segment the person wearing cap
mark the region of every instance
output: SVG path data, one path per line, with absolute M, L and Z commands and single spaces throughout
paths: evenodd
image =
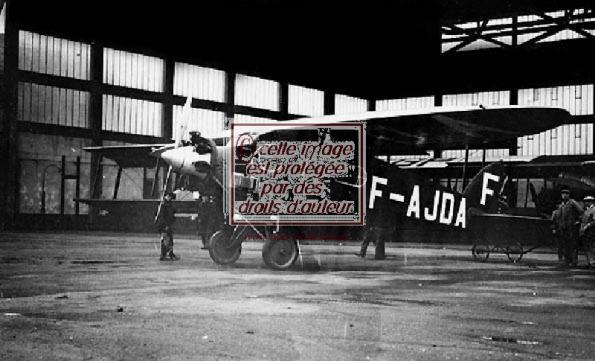
M 587 267 L 592 267 L 591 258 L 592 260 L 592 248 L 595 241 L 595 198 L 589 195 L 583 198 L 585 206 L 585 210 L 581 218 L 581 223 L 579 233 L 581 243 L 581 247 L 584 251 L 587 259 Z
M 196 167 L 198 182 L 197 186 L 199 194 L 198 231 L 202 241 L 203 249 L 208 249 L 211 236 L 218 230 L 219 230 L 224 222 L 223 215 L 223 202 L 222 198 L 223 194 L 222 188 L 215 179 L 208 164 L 197 164 Z
M 555 224 L 556 233 L 562 243 L 564 259 L 566 265 L 576 266 L 578 255 L 578 233 L 580 224 L 580 220 L 583 213 L 583 210 L 580 204 L 570 196 L 570 191 L 567 187 L 561 190 L 562 202 L 558 205 L 553 217 Z
M 171 192 L 166 192 L 164 196 L 164 201 L 160 208 L 160 210 L 156 221 L 158 230 L 161 234 L 161 252 L 160 261 L 170 260 L 175 261 L 179 259 L 173 252 L 174 241 L 173 236 L 173 224 L 175 220 L 175 210 L 172 202 L 175 197 L 175 193 Z

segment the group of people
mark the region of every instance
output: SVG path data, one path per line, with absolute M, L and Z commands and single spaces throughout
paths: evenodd
M 577 201 L 571 197 L 570 190 L 566 188 L 561 190 L 561 196 L 562 200 L 552 214 L 553 226 L 553 232 L 556 238 L 558 250 L 558 257 L 559 261 L 563 262 L 568 266 L 577 266 L 579 251 L 584 251 L 587 261 L 587 267 L 592 267 L 592 250 L 595 239 L 595 197 L 588 195 L 583 198 L 584 207 Z

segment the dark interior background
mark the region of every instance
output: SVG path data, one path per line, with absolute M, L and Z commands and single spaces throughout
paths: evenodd
M 20 0 L 13 3 L 14 14 L 22 28 L 89 41 L 100 41 L 106 45 L 168 56 L 194 63 L 356 96 L 377 99 L 483 89 L 487 90 L 513 87 L 517 84 L 538 86 L 541 81 L 582 81 L 594 78 L 595 56 L 583 45 L 544 44 L 514 51 L 488 50 L 440 56 L 440 25 L 542 10 L 562 9 L 574 5 L 590 5 L 586 0 L 409 0 L 350 2 L 334 0 L 319 1 L 309 0 L 238 0 L 163 2 L 157 3 L 137 1 L 46 1 Z

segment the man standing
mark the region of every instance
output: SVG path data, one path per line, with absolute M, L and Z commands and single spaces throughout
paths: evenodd
M 384 241 L 383 236 L 386 234 L 379 225 L 373 225 L 367 224 L 364 228 L 363 236 L 363 240 L 360 248 L 360 252 L 354 254 L 357 256 L 363 258 L 365 258 L 370 241 L 375 244 L 375 252 L 374 259 L 378 260 L 382 260 L 386 258 L 385 252 Z
M 198 189 L 200 197 L 199 200 L 199 222 L 198 226 L 203 245 L 202 249 L 208 249 L 210 237 L 218 230 L 219 230 L 224 222 L 223 216 L 222 189 L 212 174 L 208 165 L 196 165 L 199 180 Z
M 552 232 L 554 235 L 555 244 L 557 248 L 558 259 L 559 263 L 564 261 L 564 244 L 563 239 L 561 235 L 561 231 L 559 227 L 560 221 L 560 211 L 558 208 L 553 211 L 551 219 L 553 223 L 552 228 Z
M 172 192 L 166 192 L 164 196 L 164 201 L 160 208 L 160 211 L 156 221 L 158 230 L 161 234 L 161 252 L 160 261 L 170 260 L 175 261 L 179 259 L 173 252 L 173 229 L 172 227 L 175 220 L 175 210 L 172 202 L 176 195 Z
M 581 223 L 579 233 L 582 248 L 585 252 L 587 260 L 587 267 L 591 268 L 592 264 L 591 262 L 592 256 L 592 248 L 595 241 L 595 198 L 592 196 L 586 196 L 583 200 L 585 204 L 585 210 L 581 218 Z
M 556 219 L 556 229 L 559 233 L 558 235 L 563 243 L 565 263 L 568 265 L 576 266 L 578 255 L 578 233 L 581 217 L 583 213 L 582 208 L 578 202 L 570 197 L 570 191 L 567 187 L 561 190 L 562 202 L 558 205 Z

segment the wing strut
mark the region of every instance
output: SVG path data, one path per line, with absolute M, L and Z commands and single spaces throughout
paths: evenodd
M 469 155 L 469 146 L 467 142 L 465 145 L 465 159 L 463 167 L 462 182 L 462 187 L 463 191 L 465 190 L 467 183 L 467 170 Z

